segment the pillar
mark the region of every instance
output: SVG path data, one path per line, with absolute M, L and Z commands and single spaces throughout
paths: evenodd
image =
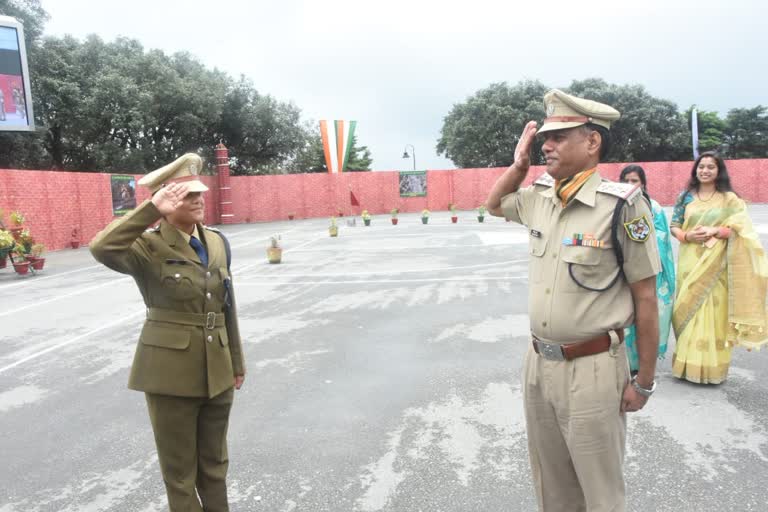
M 227 147 L 220 143 L 215 148 L 216 165 L 218 177 L 219 193 L 219 218 L 218 220 L 220 224 L 234 224 L 234 219 L 230 181 L 230 169 L 228 151 Z

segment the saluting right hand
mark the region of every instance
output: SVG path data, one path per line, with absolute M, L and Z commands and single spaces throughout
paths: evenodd
M 164 187 L 154 194 L 151 200 L 163 217 L 173 212 L 182 205 L 184 199 L 189 192 L 189 185 L 185 183 L 172 183 Z
M 530 166 L 530 155 L 537 130 L 537 123 L 534 121 L 529 121 L 526 125 L 515 149 L 514 156 L 514 161 L 513 165 L 522 171 L 527 172 Z

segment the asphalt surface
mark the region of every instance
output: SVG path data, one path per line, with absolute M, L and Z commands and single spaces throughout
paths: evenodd
M 341 225 L 339 238 L 328 238 L 325 219 L 223 227 L 234 248 L 234 274 L 249 372 L 243 389 L 237 393 L 230 426 L 230 495 L 232 511 L 534 511 L 535 503 L 529 472 L 520 385 L 521 366 L 527 345 L 527 236 L 522 228 L 489 217 L 480 225 L 468 211 L 452 226 L 447 213 L 436 212 L 426 227 L 417 216 L 401 215 L 399 226 L 391 226 L 387 216 L 376 216 L 371 227 Z M 0 271 L 0 507 L 0 512 L 100 512 L 115 511 L 148 512 L 165 510 L 165 497 L 143 394 L 126 389 L 128 372 L 145 309 L 131 279 L 97 265 L 85 248 L 49 254 L 45 272 L 30 278 L 16 277 L 11 269 Z M 670 356 L 659 364 L 660 388 L 644 411 L 631 415 L 626 470 L 629 511 L 767 511 L 768 504 L 768 354 L 735 350 L 729 380 L 720 386 L 700 386 L 678 382 L 670 376 Z M 267 236 L 281 232 L 285 251 L 282 265 L 266 264 Z M 765 245 L 768 240 L 768 206 L 751 209 Z

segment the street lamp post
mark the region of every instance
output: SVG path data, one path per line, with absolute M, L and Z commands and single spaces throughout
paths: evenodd
M 402 157 L 404 159 L 410 158 L 412 154 L 413 162 L 413 169 L 415 172 L 416 168 L 416 162 L 415 149 L 413 145 L 411 144 L 406 144 L 405 147 Z M 411 149 L 411 155 L 409 155 L 407 149 L 409 146 Z

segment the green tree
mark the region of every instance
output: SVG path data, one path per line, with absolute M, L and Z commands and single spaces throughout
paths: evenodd
M 681 115 L 675 103 L 650 95 L 642 85 L 622 85 L 610 84 L 601 79 L 592 78 L 579 81 L 573 81 L 567 89 L 569 93 L 613 106 L 621 113 L 621 118 L 612 125 L 611 130 L 612 146 L 604 161 L 613 162 L 648 161 L 668 161 L 688 158 L 691 153 L 690 131 L 685 127 L 685 117 Z
M 371 169 L 372 160 L 370 151 L 367 146 L 357 146 L 357 137 L 356 135 L 352 137 L 352 145 L 347 160 L 345 171 L 355 172 L 366 171 L 370 171 Z
M 512 162 L 514 149 L 524 126 L 530 120 L 540 121 L 545 118 L 542 97 L 549 88 L 537 81 L 524 81 L 513 86 L 503 83 L 494 84 L 477 92 L 464 103 L 456 104 L 445 118 L 437 148 L 439 154 L 444 154 L 460 167 L 482 167 L 505 166 Z M 597 78 L 572 82 L 565 91 L 614 106 L 622 113 L 621 119 L 613 124 L 611 131 L 612 146 L 605 161 L 641 161 L 672 160 L 684 158 L 690 153 L 691 144 L 684 118 L 673 102 L 653 97 L 641 85 L 613 85 Z M 542 163 L 541 140 L 536 140 L 532 154 L 534 163 Z
M 523 81 L 511 87 L 505 82 L 493 84 L 477 92 L 462 103 L 455 104 L 444 120 L 437 146 L 437 152 L 452 160 L 459 167 L 490 167 L 507 166 L 512 163 L 515 148 L 525 123 L 532 119 L 541 120 L 544 116 L 542 97 L 548 88 L 539 81 Z M 536 141 L 532 152 L 535 163 L 541 163 L 541 141 Z
M 222 141 L 230 148 L 233 159 L 233 174 L 281 174 L 288 163 L 295 158 L 306 142 L 306 132 L 301 123 L 301 110 L 293 104 L 280 102 L 271 96 L 259 94 L 250 81 L 241 77 L 224 98 L 224 105 L 219 131 Z
M 212 163 L 213 148 L 220 141 L 231 147 L 235 173 L 275 173 L 298 152 L 305 136 L 300 120 L 300 110 L 295 106 L 258 93 L 248 81 L 236 81 L 221 71 L 207 69 L 200 61 L 185 53 L 169 55 L 157 50 L 146 52 L 138 41 L 127 39 L 105 42 L 93 35 L 82 42 L 69 36 L 61 38 L 44 38 L 38 46 L 35 62 L 31 63 L 33 96 L 35 100 L 37 124 L 42 134 L 38 146 L 47 152 L 49 166 L 56 169 L 116 172 L 145 172 L 161 166 L 188 151 L 199 152 Z M 41 161 L 39 157 L 17 155 L 18 162 Z
M 759 105 L 752 108 L 736 108 L 729 111 L 725 121 L 727 125 L 727 155 L 731 158 L 768 158 L 768 108 Z
M 20 21 L 24 26 L 25 42 L 29 50 L 33 43 L 42 35 L 45 23 L 49 18 L 48 14 L 42 6 L 40 0 L 0 0 L 0 15 L 13 17 Z

